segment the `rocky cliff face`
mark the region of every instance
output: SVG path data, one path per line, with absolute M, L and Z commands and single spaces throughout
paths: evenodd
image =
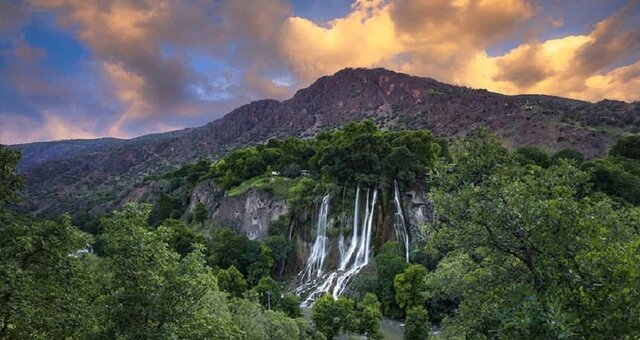
M 419 227 L 434 220 L 433 208 L 428 198 L 426 188 L 415 188 L 404 193 L 404 198 L 403 200 L 406 220 L 410 229 L 411 236 L 413 240 L 420 236 Z
M 223 226 L 231 228 L 245 235 L 249 238 L 259 240 L 267 237 L 269 224 L 280 217 L 289 212 L 287 201 L 259 188 L 251 188 L 239 195 L 230 196 L 226 193 L 213 181 L 206 181 L 197 185 L 191 195 L 188 211 L 192 212 L 198 203 L 204 204 L 207 209 L 209 218 L 213 221 L 215 226 Z M 412 242 L 420 240 L 420 232 L 419 227 L 429 222 L 433 219 L 432 207 L 427 195 L 427 187 L 421 184 L 401 193 L 403 210 L 411 235 Z M 391 239 L 396 239 L 393 226 L 395 209 L 391 201 L 385 202 L 380 201 L 377 212 L 375 223 L 375 248 L 379 249 L 383 243 Z M 296 231 L 303 236 L 300 240 L 306 240 L 298 244 L 297 259 L 300 265 L 305 261 L 309 249 L 315 240 L 315 217 L 310 217 L 303 228 Z M 330 229 L 349 227 L 352 223 L 352 216 L 341 214 L 339 216 L 331 215 L 328 224 Z M 339 260 L 338 255 L 337 232 L 330 242 L 326 263 L 330 267 L 335 266 Z
M 288 209 L 286 200 L 280 199 L 265 191 L 257 188 L 252 188 L 237 196 L 229 196 L 219 187 L 215 183 L 207 181 L 199 184 L 194 190 L 190 200 L 189 211 L 192 211 L 198 203 L 203 203 L 207 209 L 210 218 L 216 225 L 228 227 L 238 231 L 246 236 L 250 239 L 262 239 L 267 236 L 269 223 L 274 220 L 287 213 Z

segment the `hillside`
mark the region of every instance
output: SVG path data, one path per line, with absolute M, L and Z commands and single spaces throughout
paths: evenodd
M 311 136 L 322 130 L 336 128 L 347 122 L 369 118 L 375 120 L 383 129 L 428 128 L 438 136 L 449 137 L 464 134 L 482 125 L 503 138 L 510 145 L 537 144 L 553 150 L 569 147 L 576 148 L 589 157 L 602 156 L 618 136 L 640 130 L 640 103 L 626 103 L 614 101 L 603 101 L 595 104 L 563 98 L 537 95 L 508 96 L 490 92 L 445 84 L 429 78 L 416 77 L 381 69 L 346 69 L 321 78 L 286 101 L 260 100 L 237 108 L 225 116 L 202 127 L 161 134 L 145 136 L 130 140 L 70 141 L 19 145 L 24 154 L 23 162 L 20 167 L 27 181 L 23 196 L 23 207 L 29 211 L 48 214 L 70 211 L 106 212 L 122 201 L 137 183 L 147 176 L 204 158 L 215 158 L 235 147 L 258 143 L 272 137 Z

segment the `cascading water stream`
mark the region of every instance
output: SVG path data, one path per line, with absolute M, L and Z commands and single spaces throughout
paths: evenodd
M 353 229 L 348 249 L 344 252 L 344 234 L 339 241 L 340 259 L 338 269 L 332 272 L 322 276 L 322 266 L 326 253 L 325 246 L 327 242 L 326 235 L 326 222 L 327 216 L 322 214 L 328 212 L 328 197 L 326 211 L 322 207 L 318 222 L 318 234 L 304 271 L 302 274 L 303 282 L 294 292 L 299 295 L 309 292 L 302 305 L 307 306 L 311 305 L 317 297 L 330 291 L 335 299 L 343 293 L 348 282 L 365 266 L 369 263 L 370 249 L 375 209 L 378 193 L 377 188 L 367 192 L 367 199 L 365 209 L 364 219 L 360 226 L 360 187 L 358 186 L 355 199 Z M 322 245 L 322 259 L 320 260 L 319 252 L 320 244 Z M 324 223 L 322 234 L 320 231 L 322 218 L 324 218 Z M 317 268 L 320 263 L 320 269 L 315 271 L 308 268 Z M 310 275 L 310 272 L 316 273 L 316 276 Z
M 353 222 L 352 238 L 351 239 L 349 248 L 344 256 L 341 256 L 341 260 L 339 266 L 339 270 L 345 270 L 347 265 L 351 260 L 356 250 L 358 237 L 359 215 L 360 197 L 360 187 L 358 184 L 356 191 L 355 205 L 354 209 Z
M 302 275 L 304 281 L 308 282 L 323 275 L 323 267 L 327 251 L 326 250 L 326 246 L 328 242 L 328 239 L 326 235 L 326 231 L 328 219 L 330 197 L 328 194 L 323 197 L 318 215 L 316 239 L 310 253 Z
M 405 258 L 408 263 L 409 261 L 409 234 L 406 225 L 403 213 L 400 199 L 398 183 L 394 179 L 394 194 L 395 210 L 396 210 L 395 214 L 394 227 L 397 239 L 403 246 L 405 251 Z

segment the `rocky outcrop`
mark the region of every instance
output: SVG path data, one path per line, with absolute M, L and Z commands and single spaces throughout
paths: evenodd
M 413 238 L 418 237 L 421 235 L 419 227 L 431 222 L 434 218 L 433 208 L 431 202 L 429 201 L 426 188 L 421 187 L 421 188 L 408 191 L 405 194 L 404 202 L 406 211 L 406 218 L 407 224 L 410 229 L 410 232 Z
M 214 182 L 207 181 L 197 185 L 191 196 L 189 210 L 192 211 L 198 203 L 203 203 L 207 209 L 209 218 L 213 221 L 215 225 L 229 227 L 245 235 L 250 239 L 262 239 L 267 236 L 269 223 L 274 220 L 287 213 L 288 209 L 286 200 L 278 198 L 267 192 L 258 188 L 251 188 L 239 195 L 235 196 L 229 196 L 218 186 Z

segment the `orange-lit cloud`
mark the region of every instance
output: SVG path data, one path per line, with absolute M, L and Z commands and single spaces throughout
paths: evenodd
M 534 40 L 525 42 L 502 55 L 488 56 L 487 48 L 512 34 L 517 26 L 542 10 L 539 6 L 524 0 L 444 1 L 397 0 L 388 2 L 376 1 L 357 1 L 349 15 L 332 21 L 325 27 L 303 18 L 291 17 L 286 23 L 281 40 L 283 52 L 292 68 L 305 82 L 345 67 L 366 67 L 381 66 L 413 74 L 433 77 L 439 80 L 511 94 L 526 93 L 551 94 L 595 101 L 605 98 L 627 100 L 639 100 L 640 94 L 636 89 L 637 77 L 630 76 L 638 68 L 636 64 L 615 68 L 615 64 L 623 57 L 640 53 L 640 29 L 625 29 L 624 23 L 629 20 L 632 5 L 627 6 L 597 24 L 590 33 L 543 41 Z M 552 26 L 563 26 L 563 20 L 550 18 Z
M 0 142 L 23 143 L 36 141 L 57 140 L 73 138 L 95 138 L 99 136 L 94 133 L 95 123 L 89 120 L 81 121 L 74 119 L 71 121 L 65 120 L 62 115 L 47 111 L 43 112 L 44 121 L 40 122 L 25 116 L 4 114 L 0 116 L 0 133 Z
M 66 138 L 96 135 L 129 136 L 144 132 L 156 132 L 182 126 L 180 119 L 186 117 L 204 117 L 201 121 L 212 120 L 240 104 L 260 98 L 285 99 L 320 76 L 331 74 L 345 67 L 382 67 L 439 80 L 508 94 L 531 93 L 548 94 L 595 101 L 605 99 L 640 100 L 640 30 L 637 19 L 638 2 L 634 1 L 581 32 L 544 38 L 538 34 L 542 29 L 553 30 L 567 26 L 568 19 L 545 12 L 539 0 L 354 0 L 350 13 L 327 22 L 318 22 L 294 14 L 288 0 L 191 0 L 27 0 L 28 6 L 19 6 L 12 2 L 0 3 L 0 33 L 20 36 L 20 28 L 35 10 L 53 13 L 60 27 L 74 34 L 91 53 L 90 72 L 96 88 L 79 91 L 84 95 L 93 90 L 98 104 L 75 105 L 72 92 L 59 86 L 67 80 L 49 81 L 57 76 L 39 65 L 46 52 L 30 46 L 19 36 L 11 53 L 18 62 L 6 61 L 0 73 L 16 92 L 28 99 L 47 98 L 32 109 L 40 112 L 39 125 L 29 139 Z M 102 106 L 100 124 L 62 127 L 95 105 Z M 214 58 L 228 69 L 216 73 L 196 68 L 191 59 L 194 52 Z M 11 110 L 0 112 L 6 127 L 11 118 L 18 125 L 29 127 Z M 19 135 L 7 138 L 12 132 L 2 131 L 4 141 L 23 140 Z M 55 100 L 62 103 L 56 107 L 46 106 Z
M 213 7 L 206 2 L 177 3 L 169 0 L 147 1 L 117 0 L 106 4 L 97 0 L 32 0 L 40 7 L 57 9 L 62 13 L 61 20 L 69 25 L 80 24 L 79 36 L 101 56 L 105 72 L 111 80 L 120 101 L 129 105 L 125 115 L 130 118 L 157 115 L 163 112 L 180 113 L 188 99 L 184 89 L 200 80 L 180 59 L 162 58 L 158 45 L 161 41 L 192 47 L 198 37 L 215 48 L 233 40 L 236 51 L 234 57 L 245 71 L 241 85 L 264 97 L 284 98 L 319 77 L 346 67 L 385 67 L 413 74 L 428 76 L 444 81 L 509 93 L 533 92 L 567 96 L 597 101 L 603 96 L 615 99 L 637 99 L 637 95 L 628 91 L 632 84 L 617 76 L 622 71 L 611 68 L 620 58 L 637 53 L 640 46 L 639 30 L 625 30 L 625 23 L 633 6 L 627 6 L 595 25 L 590 33 L 543 41 L 529 40 L 501 55 L 489 56 L 486 50 L 510 36 L 518 26 L 543 10 L 537 2 L 522 0 L 432 0 L 356 0 L 347 16 L 323 24 L 293 15 L 285 0 L 250 1 L 246 0 L 227 0 Z M 280 86 L 264 73 L 283 67 L 291 71 L 298 81 L 290 87 Z M 221 19 L 215 24 L 204 13 L 214 9 Z M 547 25 L 563 26 L 562 18 L 548 18 Z
M 352 13 L 345 17 L 330 22 L 328 28 L 323 27 L 307 19 L 296 17 L 288 18 L 285 23 L 279 43 L 287 62 L 305 84 L 323 75 L 331 74 L 345 67 L 352 66 L 360 66 L 365 67 L 378 65 L 394 57 L 403 50 L 402 44 L 397 38 L 394 24 L 388 10 L 381 9 L 378 2 L 357 1 L 354 5 Z
M 417 0 L 397 1 L 363 1 L 355 2 L 352 12 L 346 17 L 334 20 L 326 28 L 305 18 L 293 17 L 286 22 L 281 40 L 284 53 L 292 68 L 307 81 L 349 66 L 381 66 L 415 74 L 426 75 L 446 81 L 457 80 L 452 72 L 466 66 L 471 57 L 510 33 L 519 21 L 529 18 L 534 12 L 533 6 L 522 0 L 498 1 L 454 1 L 442 0 L 425 2 Z

